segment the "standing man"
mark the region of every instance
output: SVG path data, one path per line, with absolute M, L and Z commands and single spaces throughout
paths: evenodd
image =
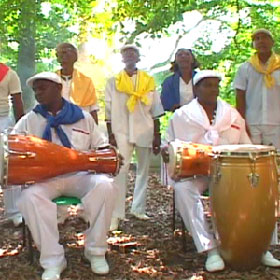
M 253 46 L 256 50 L 256 53 L 246 62 L 241 65 L 236 75 L 234 83 L 234 87 L 236 91 L 236 98 L 237 108 L 241 115 L 245 118 L 248 131 L 254 144 L 274 145 L 276 148 L 280 149 L 280 116 L 279 112 L 280 106 L 280 56 L 274 53 L 272 50 L 274 42 L 271 32 L 265 29 L 257 29 L 252 36 Z
M 197 73 L 193 79 L 194 91 L 196 98 L 189 103 L 176 110 L 170 122 L 166 135 L 167 142 L 178 140 L 216 146 L 217 145 L 246 144 L 251 142 L 246 132 L 244 119 L 240 115 L 236 109 L 232 107 L 227 103 L 217 98 L 219 94 L 219 85 L 221 78 L 219 74 L 210 70 L 204 70 Z M 207 252 L 207 259 L 205 265 L 207 271 L 214 272 L 223 270 L 225 266 L 224 262 L 217 249 L 218 244 L 214 236 L 204 215 L 203 206 L 201 199 L 201 195 L 209 186 L 209 176 L 197 176 L 186 180 L 175 182 L 175 197 L 176 205 L 184 221 L 186 227 L 190 233 L 193 239 L 198 252 Z M 271 253 L 267 251 L 262 258 L 262 263 L 267 266 L 280 267 L 280 261 L 274 258 Z M 162 149 L 162 155 L 165 162 L 169 162 L 169 156 L 167 147 Z
M 122 60 L 126 67 L 115 77 L 108 80 L 105 91 L 105 115 L 110 144 L 117 146 L 124 159 L 124 166 L 120 169 L 120 174 L 116 177 L 115 181 L 119 188 L 119 193 L 116 203 L 111 224 L 111 230 L 116 230 L 118 227 L 119 220 L 125 218 L 125 202 L 127 187 L 127 176 L 134 149 L 136 153 L 137 163 L 136 180 L 131 211 L 131 214 L 140 219 L 146 219 L 150 218 L 146 214 L 146 194 L 149 168 L 151 149 L 155 155 L 159 153 L 161 141 L 159 117 L 164 114 L 159 95 L 155 90 L 155 84 L 154 79 L 145 72 L 137 69 L 136 65 L 139 61 L 140 57 L 138 48 L 132 45 L 125 45 L 121 50 Z
M 81 199 L 89 226 L 85 233 L 85 256 L 91 263 L 91 270 L 97 274 L 106 274 L 110 271 L 105 256 L 107 248 L 106 235 L 109 228 L 113 209 L 116 190 L 111 178 L 105 175 L 93 175 L 86 172 L 78 172 L 59 176 L 37 183 L 22 191 L 18 206 L 32 234 L 35 243 L 40 252 L 40 263 L 44 270 L 41 280 L 58 280 L 62 271 L 66 268 L 66 263 L 63 246 L 59 244 L 59 233 L 57 223 L 57 205 L 51 200 L 61 195 L 76 196 Z M 62 84 L 61 79 L 56 73 L 44 72 L 27 79 L 27 85 L 33 88 L 38 105 L 15 125 L 15 132 L 23 131 L 62 146 L 83 151 L 89 150 L 106 143 L 105 139 L 99 131 L 97 126 L 90 114 L 82 110 L 77 106 L 65 100 L 61 97 Z
M 10 111 L 9 98 L 11 99 L 14 115 L 15 120 L 18 121 L 24 114 L 23 105 L 21 95 L 21 89 L 20 80 L 18 76 L 15 71 L 14 71 L 6 65 L 0 62 L 0 132 L 2 132 L 8 128 L 13 126 L 14 122 L 10 116 Z M 21 190 L 20 186 L 10 186 L 9 189 L 5 189 L 3 193 L 4 197 L 4 201 L 5 213 L 8 219 L 12 220 L 15 226 L 17 226 L 21 223 L 22 219 L 21 215 L 18 211 L 16 206 L 16 202 L 20 194 Z
M 63 86 L 62 93 L 63 98 L 72 103 L 80 107 L 91 114 L 97 124 L 98 124 L 98 118 L 97 113 L 98 109 L 96 93 L 95 92 L 95 88 L 91 78 L 85 75 L 73 67 L 78 57 L 76 48 L 72 44 L 68 43 L 62 43 L 57 46 L 56 50 L 56 54 L 58 62 L 60 63 L 62 68 L 56 72 L 62 79 Z

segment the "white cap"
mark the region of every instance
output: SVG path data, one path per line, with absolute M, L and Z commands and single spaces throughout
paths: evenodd
M 221 75 L 217 72 L 212 70 L 202 70 L 198 72 L 194 75 L 193 80 L 193 85 L 195 85 L 200 81 L 205 78 L 209 78 L 213 77 L 215 78 L 219 78 L 220 81 L 222 79 Z
M 57 73 L 49 72 L 41 72 L 27 79 L 26 84 L 27 86 L 32 87 L 35 80 L 42 79 L 48 80 L 59 84 L 63 84 L 62 83 L 61 77 L 56 74 Z
M 136 46 L 131 44 L 126 44 L 128 45 L 124 45 L 120 50 L 121 54 L 124 50 L 129 49 L 135 49 L 133 50 L 137 51 L 138 55 L 139 54 L 139 50 Z
M 273 40 L 273 36 L 272 34 L 269 30 L 262 28 L 260 29 L 258 29 L 253 32 L 252 36 L 252 40 L 254 40 L 256 35 L 260 33 L 262 33 L 266 34 L 272 38 Z

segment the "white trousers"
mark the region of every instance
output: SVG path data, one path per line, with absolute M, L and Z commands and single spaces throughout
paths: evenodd
M 209 178 L 204 176 L 202 177 L 186 179 L 185 181 L 175 182 L 175 205 L 184 221 L 186 227 L 192 236 L 193 240 L 198 252 L 207 251 L 216 247 L 217 247 L 214 235 L 210 230 L 203 211 L 203 205 L 201 199 L 201 194 L 208 188 Z
M 105 175 L 93 175 L 82 172 L 75 174 L 59 176 L 34 185 L 22 191 L 22 194 L 18 202 L 18 206 L 25 219 L 26 223 L 30 229 L 35 243 L 40 252 L 40 264 L 45 269 L 60 265 L 64 260 L 64 253 L 63 246 L 59 244 L 59 233 L 57 223 L 57 205 L 51 200 L 62 195 L 71 196 L 75 196 L 81 199 L 88 220 L 90 224 L 89 228 L 85 231 L 85 250 L 92 255 L 104 255 L 107 249 L 106 236 L 109 229 L 114 205 L 114 198 L 116 195 L 116 189 L 113 183 L 113 179 L 111 179 Z
M 121 135 L 115 134 L 116 139 L 118 147 L 120 153 L 124 158 L 124 164 L 121 168 L 120 173 L 115 178 L 115 182 L 119 190 L 113 214 L 113 217 L 121 219 L 125 219 L 125 204 L 127 189 L 128 177 L 128 173 L 131 161 L 133 155 L 133 151 L 135 150 L 137 159 L 136 176 L 135 187 L 134 189 L 132 206 L 131 210 L 140 214 L 144 214 L 146 210 L 146 196 L 150 162 L 151 148 L 141 147 L 136 146 L 130 143 L 125 135 Z
M 276 147 L 278 149 L 280 149 L 280 125 L 249 125 L 249 129 L 251 134 L 251 140 L 253 144 L 272 145 Z
M 19 211 L 16 205 L 18 199 L 19 199 L 21 191 L 21 186 L 10 186 L 7 188 L 1 188 L 3 189 L 3 193 L 4 205 L 5 214 L 8 218 L 13 216 L 19 213 Z M 3 132 L 10 127 L 11 127 L 15 124 L 14 123 L 13 119 L 9 116 L 0 116 L 0 132 Z

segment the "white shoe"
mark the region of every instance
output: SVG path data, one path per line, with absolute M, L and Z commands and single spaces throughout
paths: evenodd
M 40 279 L 45 280 L 58 280 L 60 279 L 60 275 L 66 267 L 67 265 L 66 261 L 65 260 L 61 266 L 45 269 L 44 273 L 43 271 L 42 278 Z
M 91 257 L 87 251 L 85 251 L 85 257 L 90 261 L 91 265 L 91 269 L 95 274 L 104 275 L 109 273 L 109 266 L 105 258 L 105 255 L 92 255 Z
M 274 258 L 272 254 L 268 251 L 262 256 L 262 260 L 261 261 L 263 265 L 271 267 L 280 267 L 280 261 L 278 259 Z
M 23 218 L 21 214 L 19 213 L 17 214 L 16 214 L 12 216 L 9 218 L 13 223 L 15 227 L 17 227 L 23 222 Z
M 111 221 L 110 230 L 110 231 L 114 231 L 118 230 L 119 224 L 119 218 L 112 217 Z
M 208 256 L 205 265 L 205 267 L 208 272 L 215 272 L 219 271 L 224 270 L 225 266 L 223 259 L 220 256 L 217 250 L 218 249 L 213 249 L 208 252 Z
M 141 220 L 148 220 L 151 218 L 148 216 L 144 213 L 140 214 L 142 213 L 136 213 L 138 212 L 131 211 L 130 213 L 135 217 Z

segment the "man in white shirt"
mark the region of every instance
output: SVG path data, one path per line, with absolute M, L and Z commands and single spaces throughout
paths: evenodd
M 58 280 L 62 271 L 66 268 L 63 246 L 59 244 L 59 233 L 57 225 L 57 206 L 51 200 L 61 195 L 76 196 L 81 199 L 89 225 L 88 229 L 85 233 L 85 256 L 91 263 L 91 270 L 97 274 L 107 274 L 110 270 L 105 255 L 107 249 L 106 236 L 110 224 L 116 190 L 111 178 L 105 175 L 92 175 L 87 172 L 76 172 L 78 173 L 63 175 L 36 183 L 23 191 L 18 202 L 18 206 L 32 234 L 35 243 L 40 252 L 40 263 L 44 270 L 42 280 Z M 61 79 L 56 73 L 44 72 L 27 79 L 27 85 L 33 88 L 38 105 L 18 122 L 14 129 L 15 133 L 24 131 L 52 142 L 56 144 L 75 149 L 85 151 L 104 144 L 106 140 L 103 135 L 99 132 L 98 127 L 89 113 L 82 111 L 79 107 L 68 102 L 61 97 L 62 84 Z
M 90 113 L 98 125 L 98 117 L 97 113 L 99 109 L 97 103 L 97 99 L 94 85 L 91 77 L 86 76 L 86 75 L 75 68 L 74 66 L 77 61 L 78 57 L 78 53 L 76 47 L 69 43 L 62 43 L 57 46 L 56 50 L 56 54 L 58 62 L 60 63 L 62 68 L 56 72 L 62 79 L 63 86 L 62 93 L 63 98 L 70 102 L 77 105 L 86 111 Z
M 221 79 L 219 74 L 210 70 L 204 70 L 197 73 L 194 77 L 193 82 L 196 99 L 176 110 L 170 122 L 166 135 L 166 141 L 170 142 L 176 139 L 183 141 L 210 145 L 245 144 L 251 142 L 246 132 L 244 119 L 240 115 L 236 109 L 232 107 L 227 103 L 217 98 L 219 94 L 219 83 Z M 198 176 L 182 181 L 178 181 L 174 183 L 176 205 L 184 221 L 186 227 L 189 231 L 193 239 L 198 252 L 207 252 L 208 255 L 205 266 L 207 271 L 212 272 L 223 270 L 225 265 L 217 250 L 217 243 L 213 234 L 210 230 L 207 220 L 204 216 L 203 207 L 201 200 L 201 195 L 208 187 L 209 181 L 209 177 L 205 176 Z M 267 252 L 262 259 L 263 264 L 271 266 L 280 266 L 280 261 L 274 259 L 270 252 Z M 162 150 L 163 161 L 168 162 L 170 157 L 166 146 Z
M 109 141 L 112 145 L 117 146 L 121 154 L 124 158 L 124 165 L 121 169 L 120 174 L 116 177 L 115 181 L 119 188 L 119 193 L 113 215 L 111 226 L 110 230 L 116 230 L 118 227 L 119 220 L 125 218 L 125 200 L 126 194 L 128 172 L 134 149 L 136 153 L 137 163 L 136 180 L 131 211 L 134 216 L 140 219 L 146 219 L 150 218 L 146 214 L 146 194 L 149 168 L 151 149 L 153 149 L 154 154 L 158 154 L 160 150 L 160 128 L 159 117 L 164 114 L 159 95 L 156 91 L 154 79 L 145 72 L 137 69 L 136 65 L 139 60 L 139 49 L 132 45 L 126 45 L 120 50 L 125 68 L 115 77 L 108 80 L 105 91 L 105 119 L 109 137 Z
M 7 129 L 13 127 L 14 121 L 10 115 L 10 109 L 9 98 L 11 98 L 15 120 L 18 121 L 24 114 L 22 99 L 21 94 L 21 87 L 20 80 L 16 72 L 3 63 L 0 63 L 0 132 L 3 132 Z M 9 186 L 9 188 L 3 190 L 3 194 L 5 213 L 8 219 L 12 220 L 15 226 L 18 226 L 22 222 L 22 218 L 16 206 L 16 202 L 20 194 L 21 190 L 20 186 Z
M 252 34 L 253 46 L 256 50 L 256 53 L 246 62 L 241 65 L 236 75 L 234 82 L 234 87 L 236 91 L 236 100 L 237 108 L 241 115 L 245 118 L 249 134 L 253 143 L 256 144 L 272 145 L 279 149 L 280 149 L 280 116 L 279 112 L 280 106 L 280 56 L 274 53 L 272 50 L 274 42 L 271 32 L 265 29 L 258 29 Z

